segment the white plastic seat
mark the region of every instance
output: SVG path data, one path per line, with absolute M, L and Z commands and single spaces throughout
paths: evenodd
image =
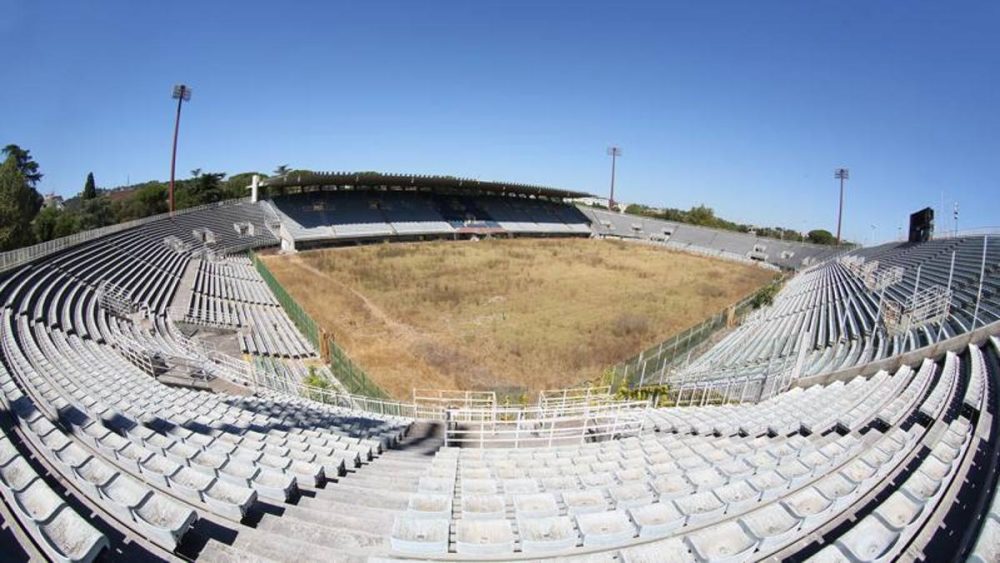
M 726 522 L 689 534 L 686 538 L 696 556 L 702 561 L 717 563 L 726 563 L 744 561 L 749 558 L 756 548 L 758 540 L 749 534 L 736 522 Z
M 733 514 L 745 511 L 750 509 L 757 505 L 761 497 L 761 493 L 753 488 L 746 481 L 736 481 L 717 488 L 713 491 L 719 499 L 727 505 L 726 510 L 727 514 Z
M 635 528 L 624 511 L 607 511 L 581 514 L 576 515 L 577 525 L 583 537 L 583 545 L 588 547 L 593 546 L 612 546 L 622 544 L 635 536 Z
M 551 552 L 567 550 L 576 546 L 579 538 L 572 521 L 569 517 L 558 516 L 556 517 L 518 519 L 518 527 L 522 550 L 527 553 Z
M 726 506 L 713 492 L 702 492 L 674 499 L 674 503 L 677 507 L 679 511 L 687 517 L 686 523 L 689 527 L 704 524 L 721 518 L 725 511 Z
M 889 526 L 876 514 L 872 514 L 855 523 L 846 533 L 836 540 L 836 544 L 855 561 L 875 562 L 888 561 L 890 557 L 888 552 L 898 539 L 900 534 Z
M 202 496 L 204 502 L 212 508 L 214 512 L 238 521 L 242 519 L 257 498 L 257 494 L 254 490 L 217 480 L 213 481 L 207 488 L 203 489 Z
M 639 527 L 639 537 L 654 537 L 663 536 L 684 525 L 686 516 L 679 511 L 673 502 L 668 501 L 633 507 L 628 511 L 634 523 Z
M 528 478 L 516 478 L 512 479 L 506 479 L 502 481 L 502 487 L 505 494 L 509 496 L 527 494 L 531 494 L 539 492 L 539 486 L 537 480 Z
M 26 519 L 41 523 L 47 520 L 65 505 L 65 502 L 40 479 L 34 479 L 31 484 L 13 494 L 14 506 Z
M 653 493 L 642 483 L 634 482 L 618 486 L 610 487 L 608 491 L 617 508 L 626 508 L 645 505 L 653 502 Z
M 452 505 L 452 499 L 451 495 L 423 493 L 417 493 L 410 496 L 408 501 L 407 510 L 407 517 L 414 518 L 440 518 L 451 517 Z
M 812 487 L 808 487 L 785 498 L 780 502 L 794 515 L 802 520 L 802 530 L 810 530 L 827 519 L 834 509 L 834 503 L 821 494 L 818 490 Z
M 501 519 L 493 520 L 460 520 L 456 525 L 456 550 L 459 554 L 484 556 L 512 554 L 514 549 L 514 535 L 509 521 Z
M 463 494 L 495 494 L 499 492 L 497 481 L 490 479 L 484 479 L 475 478 L 471 479 L 461 479 L 461 489 Z
M 661 501 L 688 495 L 695 491 L 695 486 L 681 474 L 673 474 L 671 475 L 662 475 L 653 479 L 652 484 L 654 491 L 658 494 Z
M 583 491 L 565 491 L 561 493 L 563 501 L 566 505 L 569 514 L 579 514 L 597 512 L 602 512 L 607 510 L 608 501 L 600 491 L 588 490 Z
M 501 519 L 505 516 L 506 506 L 503 495 L 464 495 L 462 498 L 462 517 L 469 519 L 477 519 L 484 520 Z
M 784 495 L 789 490 L 789 481 L 780 475 L 775 470 L 769 470 L 760 471 L 746 480 L 753 488 L 761 493 L 761 501 L 766 502 Z
M 824 496 L 834 502 L 834 509 L 839 510 L 845 507 L 855 499 L 858 493 L 858 484 L 839 473 L 831 473 L 814 484 L 814 487 Z
M 884 523 L 896 530 L 902 531 L 918 520 L 924 509 L 924 502 L 911 496 L 905 489 L 901 489 L 891 495 L 876 508 L 875 513 L 882 517 Z
M 132 507 L 132 513 L 136 522 L 155 541 L 172 552 L 196 519 L 195 511 L 183 507 L 159 494 L 154 493 L 145 497 L 137 506 Z
M 702 492 L 710 490 L 720 486 L 727 482 L 727 478 L 723 476 L 713 467 L 691 471 L 685 474 L 686 478 L 696 487 L 697 491 Z
M 991 515 L 984 519 L 977 542 L 968 560 L 969 563 L 994 563 L 1000 559 L 1000 520 Z
M 62 562 L 91 561 L 103 550 L 109 547 L 108 539 L 65 504 L 53 517 L 46 522 L 38 526 L 42 539 L 41 547 L 55 561 Z
M 699 561 L 691 552 L 687 544 L 683 539 L 676 537 L 671 537 L 659 541 L 628 547 L 620 551 L 621 558 L 624 563 L 694 563 Z
M 10 459 L 5 465 L 0 466 L 0 485 L 11 491 L 18 491 L 23 489 L 29 485 L 37 476 L 36 472 L 24 458 L 19 456 Z
M 442 555 L 448 553 L 449 531 L 450 525 L 448 519 L 411 518 L 407 517 L 396 517 L 394 521 L 390 535 L 390 546 L 396 552 L 425 555 Z
M 740 517 L 739 521 L 747 531 L 757 539 L 761 550 L 769 550 L 788 542 L 797 536 L 800 523 L 800 519 L 794 516 L 779 503 L 773 503 L 748 513 Z
M 516 514 L 519 518 L 541 518 L 557 516 L 559 512 L 557 501 L 555 495 L 551 493 L 537 493 L 526 495 L 517 495 L 513 497 L 513 502 Z
M 425 476 L 419 478 L 417 491 L 423 493 L 452 495 L 454 489 L 455 483 L 453 479 L 429 477 Z

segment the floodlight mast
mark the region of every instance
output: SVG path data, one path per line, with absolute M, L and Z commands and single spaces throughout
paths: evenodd
M 839 245 L 841 242 L 841 230 L 844 195 L 844 181 L 849 179 L 849 170 L 846 168 L 839 168 L 835 170 L 835 178 L 840 179 L 840 190 L 837 227 L 836 243 Z
M 179 84 L 174 86 L 172 94 L 172 98 L 178 100 L 173 141 L 170 173 L 169 196 L 169 211 L 172 215 L 175 210 L 174 188 L 175 184 L 175 170 L 177 146 L 182 103 L 190 100 L 191 94 L 191 88 L 183 84 Z
M 611 180 L 609 204 L 609 210 L 613 210 L 615 205 L 614 196 L 615 177 L 616 165 L 616 158 L 622 155 L 622 149 L 617 146 L 609 146 L 606 153 L 612 157 Z

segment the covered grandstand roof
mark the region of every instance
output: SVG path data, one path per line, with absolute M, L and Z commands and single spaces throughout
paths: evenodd
M 264 187 L 274 187 L 279 188 L 333 185 L 372 186 L 391 186 L 425 188 L 447 188 L 480 192 L 505 193 L 542 196 L 552 198 L 576 198 L 593 196 L 586 192 L 510 182 L 488 181 L 450 176 L 443 176 L 366 172 L 325 172 L 293 171 L 285 175 L 266 179 L 260 184 Z

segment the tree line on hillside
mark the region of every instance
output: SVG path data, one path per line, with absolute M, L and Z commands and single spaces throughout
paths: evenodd
M 716 216 L 713 209 L 704 205 L 696 206 L 687 211 L 674 208 L 655 208 L 640 204 L 631 204 L 624 209 L 626 213 L 675 222 L 746 233 L 753 231 L 757 236 L 778 239 L 826 245 L 836 245 L 836 239 L 832 233 L 823 229 L 816 229 L 804 234 L 796 230 L 782 227 L 756 227 L 749 225 L 736 223 Z
M 32 157 L 29 151 L 11 143 L 2 149 L 3 161 L 0 165 L 0 251 L 6 251 L 74 234 L 81 231 L 97 228 L 168 212 L 168 182 L 153 181 L 107 189 L 99 189 L 92 173 L 88 174 L 80 192 L 59 205 L 44 205 L 45 199 L 36 188 L 43 176 L 38 163 Z M 221 172 L 210 172 L 197 169 L 191 171 L 191 177 L 175 181 L 175 205 L 178 210 L 247 195 L 246 188 L 255 172 L 240 173 L 230 176 Z M 289 169 L 284 165 L 275 172 Z

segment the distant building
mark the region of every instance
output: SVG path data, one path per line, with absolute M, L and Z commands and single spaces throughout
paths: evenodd
M 609 208 L 609 202 L 608 198 L 598 197 L 582 197 L 570 200 L 574 203 L 593 207 L 595 206 L 605 208 Z M 619 211 L 623 211 L 628 205 L 616 200 L 614 210 Z
M 51 193 L 43 196 L 43 207 L 47 208 L 50 207 L 60 210 L 64 209 L 64 201 L 63 197 L 54 193 Z

